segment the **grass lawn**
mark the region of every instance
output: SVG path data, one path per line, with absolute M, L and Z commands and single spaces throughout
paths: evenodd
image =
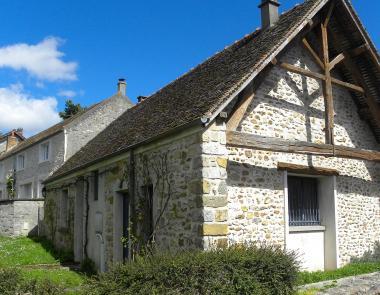
M 46 264 L 59 264 L 58 260 L 53 256 L 52 249 L 47 249 L 42 244 L 25 237 L 15 238 L 10 238 L 0 237 L 0 267 L 12 267 L 25 265 Z
M 84 281 L 84 275 L 63 268 L 59 268 L 60 261 L 65 260 L 66 257 L 57 254 L 52 247 L 47 241 L 43 240 L 30 239 L 25 237 L 13 238 L 0 237 L 0 268 L 15 268 L 20 269 L 22 275 L 25 279 L 32 280 L 42 281 L 47 279 L 66 288 L 74 288 L 80 286 Z M 44 265 L 46 264 L 51 266 L 54 268 L 47 268 L 38 265 Z M 31 265 L 35 265 L 35 267 L 30 267 Z
M 323 281 L 334 280 L 346 277 L 376 272 L 380 272 L 380 262 L 370 262 L 366 263 L 353 263 L 345 266 L 339 269 L 330 271 L 306 272 L 301 272 L 299 276 L 299 285 L 309 284 Z

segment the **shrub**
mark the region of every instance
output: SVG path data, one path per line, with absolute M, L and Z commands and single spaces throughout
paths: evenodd
M 351 260 L 352 263 L 359 263 L 376 262 L 380 262 L 380 241 L 375 242 L 375 243 L 373 251 L 370 250 L 365 252 L 361 257 L 352 257 Z
M 96 274 L 97 273 L 96 269 L 96 265 L 95 265 L 94 261 L 88 258 L 85 258 L 81 264 L 80 271 L 88 276 L 92 276 Z
M 23 278 L 20 271 L 16 269 L 0 269 L 0 294 L 5 295 L 25 294 L 42 295 L 59 295 L 64 294 L 63 289 L 59 286 L 55 285 L 51 282 L 47 280 L 42 281 L 32 280 L 27 280 Z
M 118 266 L 109 272 L 101 275 L 89 282 L 84 290 L 84 294 L 207 294 L 258 294 L 262 295 L 271 294 L 294 294 L 298 268 L 294 254 L 284 252 L 278 248 L 267 246 L 258 247 L 254 246 L 235 246 L 227 249 L 204 252 L 200 251 L 184 252 L 176 254 L 159 254 L 152 256 L 139 257 L 133 262 Z

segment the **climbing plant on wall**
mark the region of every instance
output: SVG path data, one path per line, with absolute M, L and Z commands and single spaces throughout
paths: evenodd
M 9 199 L 14 199 L 15 197 L 15 178 L 13 173 L 9 174 L 8 174 L 6 178 L 6 184 L 8 196 Z

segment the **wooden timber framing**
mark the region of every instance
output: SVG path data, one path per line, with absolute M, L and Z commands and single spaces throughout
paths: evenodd
M 227 146 L 261 150 L 266 150 L 276 152 L 294 153 L 298 154 L 315 155 L 329 157 L 333 157 L 354 159 L 372 161 L 380 162 L 380 151 L 366 150 L 342 146 L 338 146 L 330 144 L 319 144 L 300 141 L 292 141 L 275 138 L 259 136 L 235 131 L 227 131 Z
M 284 62 L 280 62 L 275 59 L 271 61 L 273 62 L 271 63 L 276 64 L 282 68 L 290 72 L 292 72 L 298 74 L 305 75 L 305 76 L 319 80 L 325 81 L 326 79 L 325 75 L 307 70 Z M 366 92 L 364 90 L 362 87 L 346 82 L 337 79 L 332 77 L 331 80 L 333 84 L 362 94 Z
M 318 55 L 314 50 L 305 37 L 305 38 L 302 39 L 302 42 L 304 46 L 309 52 L 310 54 L 314 59 L 319 66 L 324 70 L 325 68 L 325 66 L 321 59 L 320 59 Z
M 227 123 L 227 130 L 236 130 L 243 118 L 249 106 L 253 100 L 254 96 L 254 93 L 253 93 L 247 97 L 242 99 L 241 103 L 238 106 L 234 113 L 232 114 Z
M 294 164 L 290 163 L 278 162 L 277 168 L 281 171 L 285 170 L 291 173 L 302 174 L 313 175 L 334 176 L 338 176 L 339 172 L 335 169 L 324 168 L 320 167 L 308 166 Z
M 326 143 L 330 144 L 334 144 L 334 111 L 333 100 L 332 85 L 330 63 L 328 43 L 327 28 L 328 21 L 321 25 L 322 35 L 323 54 L 325 67 L 325 78 L 323 86 L 324 93 L 325 111 L 325 127 Z M 334 6 L 330 6 L 329 15 L 332 7 Z

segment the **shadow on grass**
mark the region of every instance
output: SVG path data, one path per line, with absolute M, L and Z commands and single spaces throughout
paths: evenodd
M 74 262 L 74 256 L 73 252 L 69 251 L 59 250 L 55 248 L 51 241 L 44 237 L 29 236 L 28 238 L 42 246 L 46 252 L 53 256 L 62 266 L 68 266 L 66 267 L 75 266 L 79 266 L 78 264 Z

